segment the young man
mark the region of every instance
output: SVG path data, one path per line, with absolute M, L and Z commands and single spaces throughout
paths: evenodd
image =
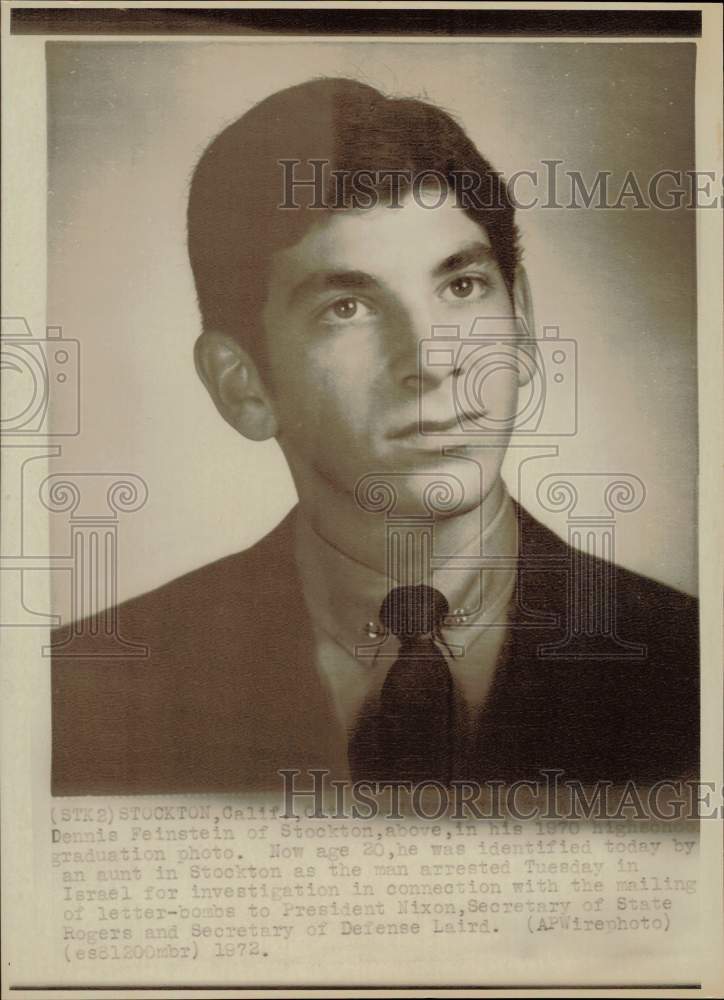
M 536 363 L 530 295 L 520 260 L 514 214 L 503 183 L 451 117 L 424 101 L 387 99 L 373 88 L 351 80 L 318 80 L 274 94 L 224 130 L 204 152 L 191 183 L 188 218 L 189 250 L 204 328 L 195 348 L 196 368 L 222 417 L 248 439 L 278 439 L 299 494 L 299 505 L 278 528 L 249 551 L 226 558 L 123 605 L 116 614 L 120 635 L 149 646 L 148 659 L 104 660 L 90 635 L 80 656 L 64 656 L 61 632 L 53 669 L 55 794 L 274 789 L 280 768 L 328 768 L 332 777 L 395 780 L 537 780 L 543 768 L 562 768 L 566 777 L 587 782 L 670 779 L 696 770 L 698 752 L 697 623 L 695 601 L 651 581 L 572 550 L 511 501 L 499 472 L 517 418 L 519 393 Z M 577 587 L 589 600 L 614 602 L 620 656 L 567 646 Z M 492 341 L 461 349 L 483 322 L 496 332 Z M 433 334 L 447 331 L 443 351 Z

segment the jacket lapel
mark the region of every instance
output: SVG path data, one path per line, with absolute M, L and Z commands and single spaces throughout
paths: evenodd
M 275 776 L 279 769 L 328 768 L 336 778 L 346 773 L 346 739 L 336 715 L 333 703 L 316 667 L 313 627 L 304 602 L 301 582 L 294 557 L 294 509 L 280 525 L 255 548 L 253 555 L 256 564 L 249 569 L 257 584 L 253 611 L 259 636 L 264 637 L 258 644 L 254 669 L 258 672 L 260 704 L 257 720 L 267 731 L 255 733 L 256 741 L 264 744 L 268 775 Z

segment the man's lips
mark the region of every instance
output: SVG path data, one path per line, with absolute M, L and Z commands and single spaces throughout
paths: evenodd
M 466 412 L 445 420 L 436 421 L 426 420 L 412 422 L 395 431 L 388 433 L 387 437 L 392 440 L 399 440 L 420 435 L 436 434 L 452 431 L 462 432 L 465 426 L 470 422 L 474 423 L 484 417 L 483 413 Z

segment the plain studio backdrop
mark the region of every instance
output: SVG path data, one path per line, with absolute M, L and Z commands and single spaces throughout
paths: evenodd
M 657 171 L 694 169 L 694 45 L 619 43 L 338 42 L 261 40 L 237 42 L 52 42 L 48 44 L 49 264 L 48 322 L 80 342 L 80 435 L 59 439 L 63 453 L 51 462 L 51 472 L 136 474 L 148 483 L 148 501 L 140 511 L 119 515 L 119 599 L 132 596 L 213 559 L 248 546 L 272 528 L 296 501 L 293 486 L 276 442 L 257 444 L 244 440 L 222 421 L 194 372 L 192 347 L 201 325 L 185 248 L 185 212 L 189 179 L 198 157 L 216 132 L 273 91 L 318 76 L 353 76 L 392 94 L 424 97 L 453 112 L 494 167 L 508 176 L 519 170 L 544 170 L 542 160 L 562 160 L 560 171 L 579 171 L 590 186 L 597 171 L 610 171 L 614 197 L 631 169 L 645 186 Z M 645 484 L 646 499 L 638 510 L 616 516 L 616 561 L 695 594 L 697 468 L 695 222 L 692 210 L 634 209 L 630 198 L 625 209 L 534 209 L 517 212 L 539 328 L 555 325 L 578 349 L 578 431 L 572 436 L 546 439 L 559 453 L 521 466 L 506 458 L 508 486 L 536 516 L 566 538 L 567 514 L 543 510 L 536 496 L 539 479 L 552 473 L 634 474 Z M 68 513 L 51 515 L 54 554 L 69 552 Z M 57 574 L 56 610 L 67 610 L 67 574 Z M 521 180 L 518 195 L 525 200 L 533 189 Z M 563 183 L 560 201 L 569 202 L 569 187 Z M 53 420 L 64 418 L 56 397 Z

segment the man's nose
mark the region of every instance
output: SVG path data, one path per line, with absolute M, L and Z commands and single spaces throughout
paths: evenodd
M 413 392 L 433 390 L 449 377 L 457 377 L 460 373 L 458 352 L 453 329 L 443 338 L 433 338 L 435 324 L 427 309 L 401 311 L 393 330 L 392 365 L 394 377 L 398 385 L 408 391 Z

